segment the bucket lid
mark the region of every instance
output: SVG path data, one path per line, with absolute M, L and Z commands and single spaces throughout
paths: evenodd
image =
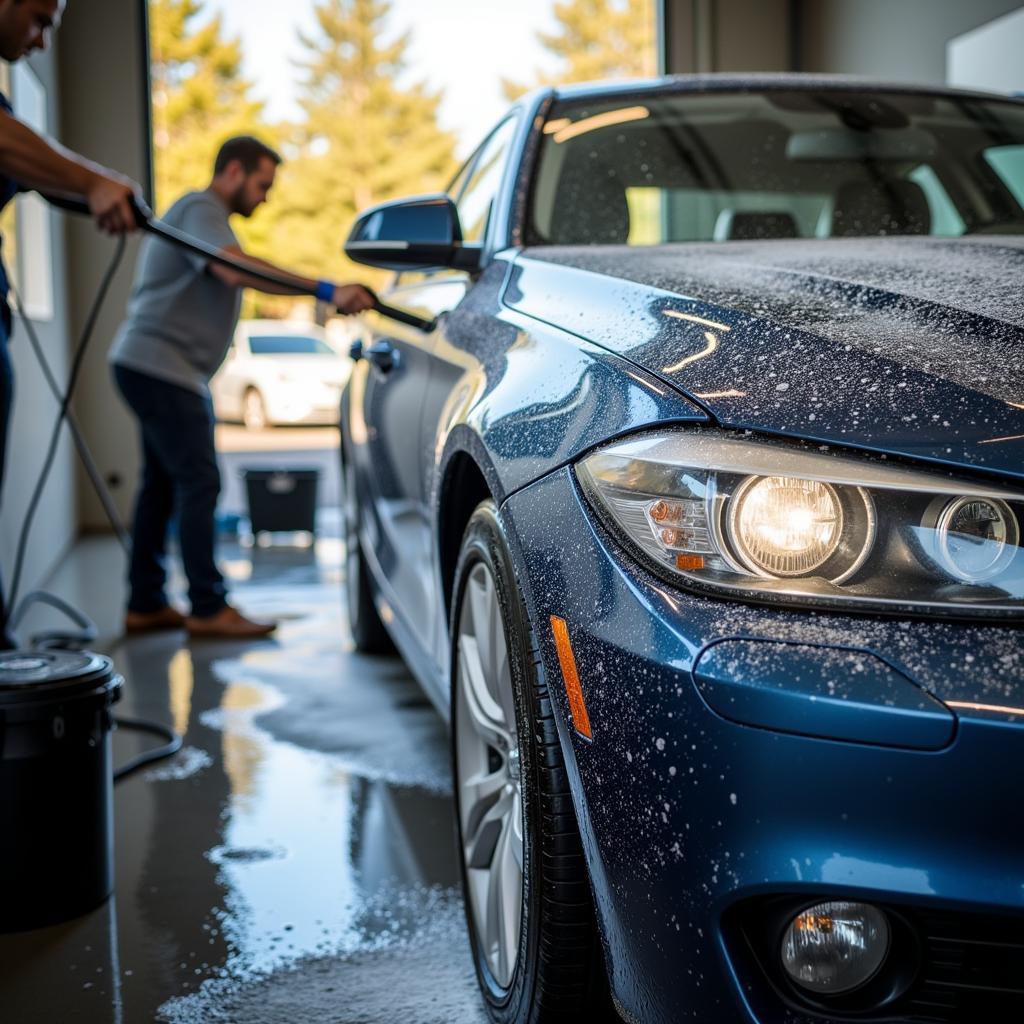
M 16 650 L 0 652 L 0 704 L 36 700 L 50 696 L 57 698 L 96 688 L 114 679 L 113 664 L 109 658 L 87 651 L 78 652 L 55 650 Z

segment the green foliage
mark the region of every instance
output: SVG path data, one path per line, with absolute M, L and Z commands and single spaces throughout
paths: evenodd
M 538 39 L 562 64 L 553 75 L 536 74 L 534 85 L 527 85 L 508 79 L 502 79 L 503 92 L 510 102 L 534 86 L 598 80 L 649 77 L 656 74 L 655 13 L 654 0 L 561 0 L 555 3 L 555 16 L 559 29 L 553 33 L 538 32 Z
M 225 38 L 220 17 L 206 17 L 206 0 L 150 0 L 156 200 L 159 212 L 189 189 L 206 187 L 219 144 L 234 134 L 256 134 L 285 155 L 269 202 L 250 219 L 233 223 L 246 250 L 309 276 L 343 279 L 355 276 L 372 284 L 384 276 L 360 267 L 356 272 L 340 250 L 355 215 L 369 205 L 400 196 L 442 188 L 455 169 L 454 138 L 437 126 L 440 96 L 419 83 L 405 83 L 408 32 L 392 39 L 387 32 L 389 0 L 317 0 L 315 32 L 299 38 L 306 52 L 299 64 L 302 116 L 296 124 L 269 125 L 263 121 L 262 104 L 249 97 L 251 86 L 241 73 L 241 41 Z M 283 315 L 294 301 L 247 293 L 245 314 Z
M 211 174 L 214 157 L 222 141 L 234 135 L 252 133 L 268 138 L 266 126 L 261 123 L 262 105 L 248 97 L 251 86 L 241 74 L 242 53 L 239 39 L 225 39 L 221 18 L 203 19 L 205 0 L 149 0 L 156 207 L 160 212 L 189 189 L 206 187 Z
M 274 198 L 266 212 L 277 247 L 275 258 L 309 275 L 339 277 L 351 275 L 352 269 L 340 251 L 355 214 L 367 206 L 396 197 L 441 188 L 454 170 L 454 138 L 436 125 L 440 94 L 430 93 L 422 83 L 398 84 L 406 68 L 407 33 L 391 39 L 386 36 L 387 0 L 320 0 L 315 9 L 317 32 L 299 36 L 306 53 L 300 64 L 302 121 L 293 128 L 288 148 L 290 159 L 280 171 Z

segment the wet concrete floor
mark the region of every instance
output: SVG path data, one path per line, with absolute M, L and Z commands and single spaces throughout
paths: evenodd
M 184 737 L 183 751 L 116 785 L 116 895 L 93 913 L 57 926 L 0 937 L 0 1020 L 7 1024 L 91 1024 L 95 1022 L 335 1022 L 339 1024 L 476 1024 L 483 1021 L 465 934 L 454 847 L 446 727 L 398 660 L 353 654 L 341 607 L 342 543 L 328 535 L 310 549 L 225 548 L 235 601 L 246 611 L 282 619 L 276 639 L 249 644 L 217 641 L 188 642 L 183 634 L 160 634 L 121 640 L 109 650 L 127 682 L 117 714 L 171 723 Z M 119 764 L 153 741 L 122 730 L 114 736 L 114 763 Z

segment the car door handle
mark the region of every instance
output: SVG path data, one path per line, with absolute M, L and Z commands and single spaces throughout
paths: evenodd
M 362 353 L 370 361 L 374 367 L 384 374 L 390 373 L 399 363 L 399 353 L 390 342 L 382 340 L 376 342 Z

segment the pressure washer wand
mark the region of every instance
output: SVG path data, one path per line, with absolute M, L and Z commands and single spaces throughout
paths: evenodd
M 174 245 L 206 258 L 210 261 L 274 285 L 295 288 L 294 281 L 261 268 L 254 267 L 223 253 L 214 246 L 187 234 L 157 218 L 153 212 L 140 198 L 134 198 L 132 205 L 139 228 Z M 426 332 L 434 330 L 436 321 L 425 319 L 416 315 L 381 302 L 374 293 L 374 310 L 385 317 Z M 48 194 L 44 196 L 51 204 L 71 212 L 89 215 L 91 211 L 83 200 Z M 315 292 L 311 290 L 306 293 L 316 298 Z

